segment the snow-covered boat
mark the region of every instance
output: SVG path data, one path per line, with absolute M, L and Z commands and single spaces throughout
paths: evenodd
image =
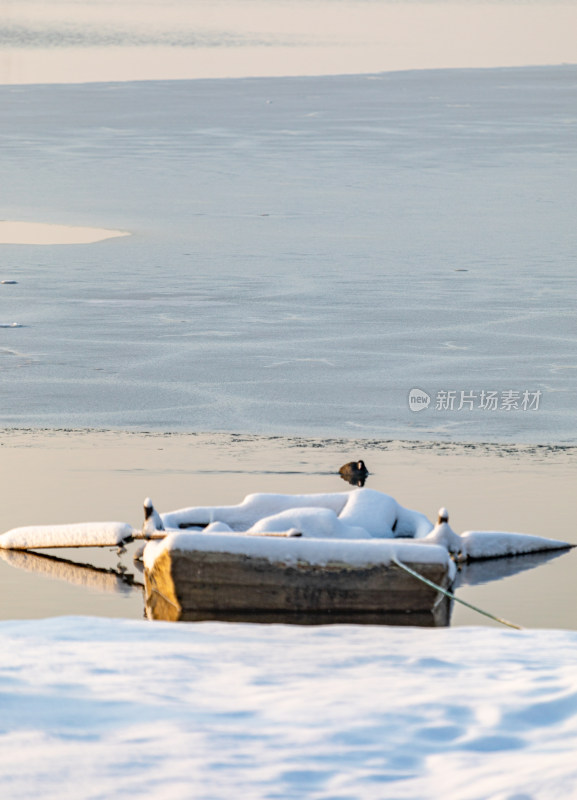
M 402 508 L 393 498 L 376 491 L 364 490 L 318 495 L 253 494 L 236 506 L 190 508 L 155 516 L 150 506 L 145 504 L 148 534 L 154 537 L 160 524 L 167 530 L 164 540 L 147 544 L 144 554 L 148 612 L 153 616 L 190 618 L 200 614 L 287 615 L 373 615 L 411 611 L 432 614 L 443 598 L 443 593 L 408 576 L 394 561 L 403 558 L 435 584 L 448 589 L 456 572 L 446 547 L 417 545 L 410 538 L 428 533 L 432 526 L 424 515 Z M 391 538 L 396 536 L 410 537 L 402 540 Z
M 322 495 L 253 494 L 236 506 L 189 508 L 161 515 L 145 504 L 147 519 L 145 534 L 157 537 L 159 525 L 165 529 L 164 539 L 146 545 L 144 556 L 148 611 L 150 615 L 190 620 L 204 614 L 301 614 L 323 616 L 414 614 L 448 615 L 444 592 L 451 587 L 456 574 L 455 561 L 567 547 L 565 543 L 519 534 L 471 532 L 459 536 L 449 527 L 447 509 L 441 509 L 436 527 L 421 513 L 404 508 L 390 495 L 364 488 L 353 491 Z
M 359 488 L 348 492 L 306 495 L 254 494 L 235 506 L 187 508 L 159 515 L 149 498 L 145 502 L 145 522 L 141 531 L 121 522 L 85 523 L 17 528 L 0 535 L 0 550 L 31 550 L 72 547 L 117 547 L 120 554 L 133 539 L 148 539 L 143 554 L 149 616 L 167 619 L 205 618 L 216 615 L 302 615 L 348 619 L 362 615 L 366 621 L 388 614 L 445 614 L 443 594 L 454 583 L 457 562 L 570 548 L 568 543 L 525 534 L 484 531 L 454 532 L 449 525 L 447 509 L 441 509 L 436 527 L 423 514 L 404 508 L 391 496 L 371 489 Z

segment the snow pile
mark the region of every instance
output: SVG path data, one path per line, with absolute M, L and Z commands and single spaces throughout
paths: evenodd
M 258 493 L 247 495 L 241 504 L 230 506 L 198 507 L 190 507 L 162 514 L 161 517 L 165 528 L 177 528 L 181 525 L 186 524 L 207 525 L 212 522 L 217 521 L 222 522 L 237 530 L 246 530 L 263 518 L 271 516 L 290 509 L 306 507 L 315 508 L 328 508 L 339 514 L 346 504 L 349 492 L 327 494 L 293 495 L 266 493 Z
M 204 530 L 205 533 L 233 533 L 232 529 L 226 523 L 220 522 L 213 522 L 208 525 Z
M 440 545 L 461 560 L 489 558 L 567 548 L 571 546 L 567 543 L 536 536 L 503 532 L 468 532 L 460 536 L 448 525 L 448 511 L 442 507 L 439 512 L 439 521 L 435 527 L 423 514 L 403 507 L 392 497 L 376 490 L 361 488 L 349 492 L 311 495 L 249 494 L 243 502 L 235 506 L 211 507 L 191 507 L 159 515 L 165 528 L 173 529 L 181 525 L 207 525 L 206 532 L 246 531 L 252 533 L 284 532 L 293 529 L 300 531 L 305 538 L 339 540 L 391 539 L 410 538 L 429 545 Z M 250 553 L 267 545 L 251 544 Z
M 2 742 L 0 764 L 3 799 L 41 797 L 50 800 L 120 797 L 228 800 L 232 797 L 263 798 L 346 798 L 416 800 L 502 800 L 516 798 L 571 800 L 577 796 L 577 633 L 560 631 L 507 631 L 484 628 L 426 629 L 350 626 L 296 627 L 207 623 L 184 625 L 75 618 L 0 624 L 0 680 L 2 687 Z
M 425 537 L 425 541 L 443 546 L 460 561 L 488 559 L 565 549 L 575 546 L 565 542 L 532 535 L 495 531 L 467 531 L 460 535 L 456 534 L 449 525 L 449 515 L 446 508 L 440 508 L 438 522 L 432 532 Z
M 202 525 L 217 521 L 225 523 L 235 530 L 263 530 L 276 531 L 299 527 L 300 522 L 307 528 L 307 535 L 324 536 L 338 536 L 342 538 L 360 538 L 425 537 L 434 527 L 423 514 L 404 508 L 393 497 L 378 491 L 365 488 L 360 488 L 352 491 L 328 494 L 292 495 L 259 493 L 248 495 L 243 502 L 235 506 L 211 507 L 191 507 L 160 515 L 165 528 L 177 528 L 181 525 L 192 524 Z M 332 514 L 315 513 L 315 509 L 330 510 Z
M 304 537 L 340 539 L 369 539 L 368 531 L 363 527 L 345 524 L 332 510 L 320 508 L 298 508 L 286 510 L 260 520 L 248 530 L 255 533 L 287 531 L 291 528 L 299 530 Z
M 388 538 L 393 536 L 421 538 L 427 535 L 433 527 L 430 521 L 421 513 L 405 508 L 392 497 L 376 490 L 363 488 L 349 492 L 346 504 L 338 517 L 346 523 L 364 528 L 371 536 Z
M 19 527 L 0 535 L 0 549 L 32 549 L 70 547 L 101 546 L 117 546 L 132 538 L 133 528 L 129 524 L 121 522 L 93 522 L 59 525 Z
M 302 562 L 318 566 L 325 566 L 329 564 L 344 564 L 357 567 L 389 564 L 395 559 L 415 563 L 435 563 L 446 565 L 452 578 L 455 568 L 445 548 L 403 540 L 386 541 L 375 539 L 355 540 L 259 537 L 230 533 L 192 533 L 184 532 L 171 534 L 159 542 L 149 542 L 144 550 L 143 559 L 146 569 L 151 570 L 157 558 L 166 551 L 211 552 L 239 554 L 268 560 L 272 563 L 292 565 Z

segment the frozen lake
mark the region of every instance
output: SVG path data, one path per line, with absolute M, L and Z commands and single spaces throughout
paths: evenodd
M 117 519 L 139 525 L 146 494 L 163 511 L 193 503 L 238 503 L 248 491 L 343 491 L 337 467 L 351 458 L 367 458 L 369 485 L 430 516 L 446 504 L 454 527 L 521 531 L 575 542 L 574 507 L 575 422 L 576 66 L 577 20 L 574 2 L 389 2 L 369 0 L 118 0 L 0 0 L 0 243 L 21 235 L 27 244 L 0 244 L 0 480 L 3 496 L 0 532 L 19 525 Z M 566 628 L 570 631 L 489 631 L 489 619 L 455 604 L 450 631 L 358 626 L 145 625 L 141 577 L 128 553 L 52 552 L 83 564 L 6 551 L 0 561 L 0 622 L 3 720 L 0 783 L 5 798 L 190 795 L 270 797 L 441 797 L 451 800 L 575 797 L 575 549 L 553 556 L 519 557 L 462 566 L 456 596 L 529 628 Z
M 0 87 L 3 118 L 0 141 L 1 219 L 100 227 L 131 232 L 131 236 L 85 245 L 3 245 L 1 279 L 18 283 L 0 285 L 1 424 L 7 426 L 72 426 L 231 431 L 393 438 L 575 443 L 576 295 L 574 207 L 576 202 L 575 66 L 513 69 L 424 71 L 366 76 Z M 431 398 L 429 407 L 417 413 L 409 408 L 408 393 L 417 387 Z

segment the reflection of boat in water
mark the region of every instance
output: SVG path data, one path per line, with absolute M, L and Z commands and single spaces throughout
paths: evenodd
M 435 627 L 447 627 L 450 623 L 452 602 L 444 596 L 430 611 L 414 612 L 340 612 L 336 613 L 320 612 L 313 613 L 284 611 L 271 612 L 239 611 L 181 610 L 155 591 L 146 591 L 146 614 L 149 619 L 156 620 L 190 622 L 215 621 L 236 623 L 310 625 L 344 624 L 349 625 L 377 625 Z
M 141 589 L 143 584 L 135 580 L 134 575 L 128 572 L 98 567 L 88 564 L 81 564 L 54 556 L 25 551 L 5 550 L 0 549 L 0 557 L 11 566 L 20 569 L 49 578 L 62 581 L 89 590 L 102 592 L 127 594 L 137 589 Z

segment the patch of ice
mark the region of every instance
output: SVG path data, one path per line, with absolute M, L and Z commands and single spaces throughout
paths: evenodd
M 111 238 L 129 236 L 129 232 L 123 231 L 85 227 L 39 223 L 8 221 L 0 221 L 0 244 L 54 245 L 65 244 L 84 244 L 96 242 Z

